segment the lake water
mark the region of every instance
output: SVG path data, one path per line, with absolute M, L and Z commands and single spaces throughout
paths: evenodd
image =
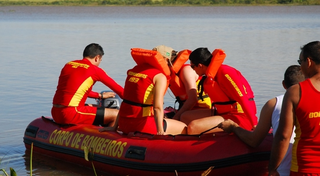
M 14 168 L 19 176 L 30 174 L 29 161 L 23 142 L 24 131 L 29 122 L 40 116 L 50 116 L 51 105 L 61 67 L 70 60 L 81 59 L 83 50 L 86 45 L 93 42 L 101 44 L 106 53 L 100 66 L 113 78 L 120 84 L 124 85 L 126 70 L 134 66 L 134 62 L 130 56 L 130 48 L 138 47 L 149 49 L 161 44 L 170 46 L 177 50 L 205 47 L 212 51 L 216 48 L 224 49 L 227 55 L 225 63 L 237 68 L 247 78 L 253 89 L 259 112 L 265 101 L 284 92 L 281 83 L 285 69 L 290 65 L 296 64 L 301 46 L 311 41 L 320 40 L 320 6 L 264 6 L 242 7 L 90 7 L 8 6 L 2 6 L 0 10 L 0 56 L 1 60 L 0 77 L 0 167 L 9 171 L 10 166 Z M 44 157 L 35 155 L 33 159 L 33 175 L 57 175 L 62 176 L 77 175 L 94 175 L 91 169 L 86 169 Z M 174 106 L 174 100 L 172 93 L 168 92 L 165 97 L 165 106 Z M 93 89 L 98 92 L 109 89 L 98 82 Z M 90 99 L 89 103 L 95 102 Z

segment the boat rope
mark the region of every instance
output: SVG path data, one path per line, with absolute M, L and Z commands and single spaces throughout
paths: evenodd
M 205 133 L 218 127 L 219 127 L 219 124 L 207 130 L 202 132 L 198 135 L 199 137 Z

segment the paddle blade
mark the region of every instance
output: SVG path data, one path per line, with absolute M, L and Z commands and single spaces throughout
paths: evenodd
M 200 175 L 202 176 L 207 176 L 211 171 L 214 167 L 215 166 L 212 166 L 210 167 L 205 171 Z

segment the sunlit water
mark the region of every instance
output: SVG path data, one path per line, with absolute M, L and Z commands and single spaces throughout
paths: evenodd
M 106 53 L 100 66 L 120 84 L 124 84 L 126 70 L 134 66 L 134 62 L 130 56 L 130 48 L 137 47 L 149 49 L 160 44 L 164 44 L 172 47 L 177 50 L 188 49 L 192 50 L 198 47 L 208 47 L 211 51 L 218 47 L 224 49 L 227 55 L 225 63 L 237 68 L 248 80 L 254 91 L 259 112 L 265 101 L 284 92 L 281 83 L 285 69 L 290 65 L 296 64 L 301 46 L 311 41 L 320 39 L 320 6 L 219 7 L 48 7 L 44 6 L 34 7 L 5 6 L 0 8 L 0 56 L 1 60 L 0 77 L 0 160 L 0 168 L 8 170 L 11 166 L 17 171 L 18 175 L 26 175 L 30 173 L 29 162 L 22 139 L 26 125 L 35 118 L 43 115 L 50 116 L 51 104 L 61 67 L 70 60 L 81 59 L 82 53 L 85 46 L 90 43 L 95 42 L 102 45 Z M 33 175 L 94 175 L 92 170 L 79 167 L 34 155 Z M 174 106 L 174 99 L 172 93 L 168 92 L 165 97 L 165 106 Z M 95 92 L 108 89 L 98 82 L 94 88 Z

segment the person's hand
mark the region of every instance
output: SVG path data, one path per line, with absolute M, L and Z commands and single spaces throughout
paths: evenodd
M 163 131 L 159 131 L 158 130 L 157 135 L 165 135 L 165 132 Z
M 111 92 L 103 92 L 102 94 L 102 98 L 105 99 L 110 98 L 114 98 L 116 94 L 117 93 Z
M 226 132 L 230 133 L 234 131 L 233 130 L 234 128 L 239 126 L 238 124 L 233 121 L 229 119 L 228 119 L 224 121 L 219 124 L 218 127 L 225 131 Z
M 269 172 L 268 176 L 280 176 L 280 175 L 277 171 L 277 170 L 273 171 L 269 171 Z

